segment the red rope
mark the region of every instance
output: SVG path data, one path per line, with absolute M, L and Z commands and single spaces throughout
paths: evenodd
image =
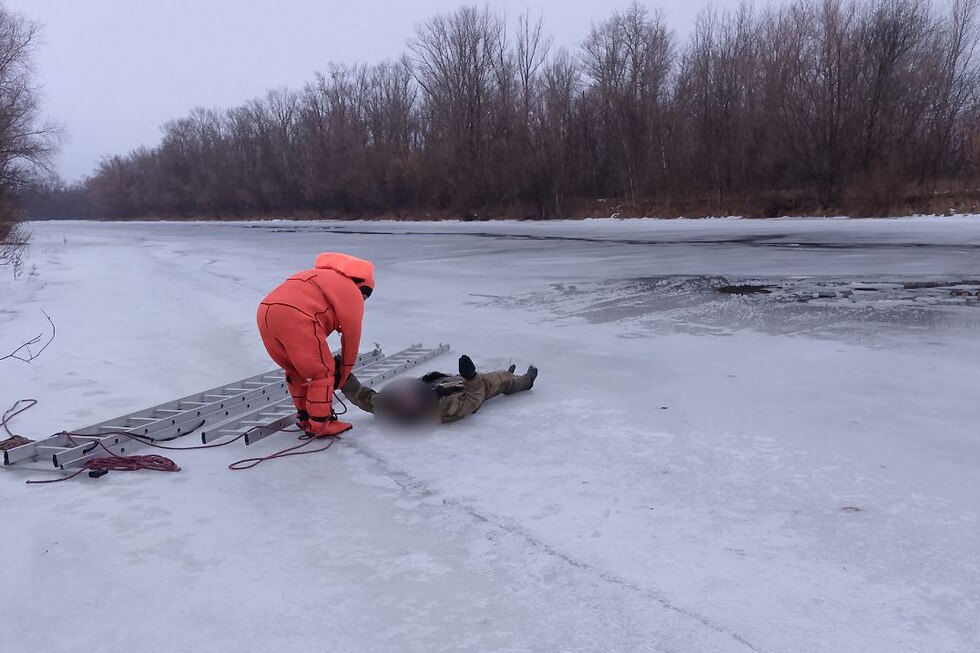
M 172 460 L 166 457 L 154 454 L 122 456 L 114 453 L 101 442 L 94 443 L 107 452 L 108 456 L 88 458 L 79 470 L 68 476 L 60 478 L 40 481 L 36 480 L 27 480 L 26 484 L 49 484 L 73 479 L 83 472 L 99 470 L 112 471 L 131 471 L 144 470 L 168 472 L 179 472 L 181 468 Z M 72 436 L 77 434 L 62 432 L 74 446 L 79 446 Z M 111 435 L 117 432 L 113 432 L 105 435 Z M 126 432 L 118 432 L 123 435 Z
M 262 457 L 248 458 L 236 461 L 228 465 L 229 470 L 240 471 L 250 469 L 266 461 L 293 456 L 314 454 L 328 450 L 332 445 L 336 437 L 318 438 L 302 435 L 300 437 L 301 443 Z M 123 431 L 114 431 L 102 432 L 100 436 L 125 436 L 154 448 L 174 451 L 208 449 L 226 446 L 244 438 L 252 430 L 248 430 L 227 441 L 215 444 L 200 445 L 183 447 L 166 446 L 157 444 L 150 439 Z M 306 451 L 298 451 L 316 440 L 330 439 L 326 445 L 317 449 Z M 68 436 L 70 440 L 72 435 L 83 435 L 65 432 L 64 435 Z M 199 429 L 200 425 L 188 431 L 189 433 Z M 298 428 L 291 432 L 299 432 Z M 98 444 L 104 448 L 106 447 L 100 443 Z M 287 432 L 291 431 L 283 429 Z
M 27 480 L 26 484 L 47 484 L 60 482 L 72 479 L 86 471 L 102 470 L 109 471 L 129 471 L 146 470 L 166 472 L 179 472 L 180 468 L 175 462 L 168 458 L 154 454 L 152 455 L 113 456 L 89 458 L 79 470 L 70 475 L 61 478 L 46 480 Z
M 326 439 L 329 440 L 326 445 L 320 448 L 307 451 L 297 451 L 315 441 L 324 439 L 305 436 L 300 436 L 302 441 L 300 444 L 287 448 L 264 457 L 246 458 L 232 463 L 227 467 L 231 470 L 238 471 L 250 469 L 264 462 L 271 460 L 293 456 L 313 454 L 325 451 L 329 449 L 337 438 L 332 436 Z

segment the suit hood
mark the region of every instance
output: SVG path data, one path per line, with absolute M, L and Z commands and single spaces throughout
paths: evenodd
M 315 268 L 333 270 L 353 280 L 359 280 L 358 285 L 366 286 L 372 290 L 374 289 L 374 267 L 372 262 L 346 254 L 331 252 L 323 252 L 318 255 L 315 261 Z

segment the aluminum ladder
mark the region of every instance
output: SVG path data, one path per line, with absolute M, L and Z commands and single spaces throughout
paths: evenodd
M 149 442 L 169 442 L 198 432 L 204 444 L 246 432 L 246 444 L 254 443 L 295 423 L 295 410 L 281 370 L 276 369 L 268 372 L 73 431 L 71 436 L 60 433 L 4 451 L 3 467 L 8 470 L 53 471 L 70 471 L 81 467 L 91 458 L 108 455 L 107 449 L 114 454 L 123 455 L 146 444 L 121 433 L 130 433 Z M 364 385 L 372 386 L 450 350 L 448 345 L 431 348 L 415 344 L 407 350 L 386 357 L 380 347 L 358 355 L 354 370 Z

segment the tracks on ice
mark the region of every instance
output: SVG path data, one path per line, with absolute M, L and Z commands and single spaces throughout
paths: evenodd
M 655 602 L 665 609 L 692 620 L 717 633 L 729 637 L 749 650 L 760 653 L 764 650 L 738 633 L 719 624 L 706 616 L 675 604 L 661 593 L 579 559 L 534 535 L 525 529 L 498 516 L 482 512 L 465 502 L 455 498 L 443 497 L 443 505 L 459 511 L 480 522 L 488 524 L 520 539 L 535 548 L 575 568 L 588 573 L 604 582 L 615 585 L 643 596 Z M 373 462 L 404 491 L 424 498 L 440 494 L 425 482 L 403 470 L 395 468 L 388 460 L 352 438 L 342 439 L 339 443 Z

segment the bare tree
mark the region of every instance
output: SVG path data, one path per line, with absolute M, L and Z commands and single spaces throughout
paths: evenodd
M 522 111 L 525 123 L 530 123 L 532 115 L 532 108 L 536 103 L 537 82 L 539 71 L 548 58 L 553 39 L 544 35 L 543 28 L 543 16 L 532 21 L 529 13 L 525 13 L 518 17 L 517 41 L 515 56 L 517 73 L 520 87 Z
M 50 157 L 58 141 L 59 131 L 56 126 L 41 119 L 39 98 L 34 79 L 33 51 L 37 41 L 39 28 L 36 24 L 0 5 L 0 244 L 6 243 L 6 255 L 0 257 L 0 265 L 14 261 L 14 250 L 10 243 L 16 243 L 14 225 L 19 217 L 14 195 L 27 186 L 39 171 L 49 172 Z
M 744 5 L 732 14 L 723 14 L 712 8 L 706 9 L 698 16 L 694 31 L 682 61 L 674 102 L 685 126 L 679 137 L 690 145 L 679 151 L 687 157 L 678 163 L 690 183 L 681 186 L 687 193 L 700 194 L 707 190 L 718 205 L 733 200 L 733 195 L 748 193 L 757 181 L 756 173 L 766 138 L 757 119 L 760 107 L 759 72 L 759 29 L 751 9 Z
M 498 88 L 502 46 L 505 41 L 505 26 L 502 18 L 486 8 L 463 7 L 448 15 L 434 17 L 417 28 L 415 37 L 410 44 L 414 75 L 426 98 L 423 128 L 433 173 L 449 182 L 441 198 L 447 205 L 478 206 L 488 201 L 493 194 L 487 183 L 490 162 L 489 149 L 497 104 L 493 101 Z
M 674 43 L 671 31 L 667 29 L 662 12 L 652 14 L 642 5 L 634 1 L 629 7 L 593 29 L 583 46 L 583 66 L 594 84 L 592 94 L 597 104 L 605 128 L 600 137 L 604 145 L 603 164 L 619 178 L 619 186 L 630 204 L 635 205 L 640 193 L 656 190 L 664 172 L 664 112 L 668 98 L 670 77 L 675 61 Z
M 536 201 L 539 217 L 554 215 L 562 218 L 566 213 L 565 199 L 567 195 L 574 192 L 573 181 L 577 168 L 576 162 L 585 158 L 581 148 L 579 110 L 577 100 L 580 95 L 580 75 L 573 58 L 562 49 L 544 69 L 541 81 L 539 107 L 532 123 L 532 132 L 539 158 L 541 173 L 541 187 L 536 189 Z
M 926 132 L 929 147 L 920 178 L 922 182 L 930 181 L 933 191 L 939 179 L 943 162 L 948 154 L 957 121 L 977 94 L 980 79 L 978 75 L 978 34 L 976 22 L 979 0 L 951 0 L 949 16 L 940 22 L 933 45 L 934 58 Z

